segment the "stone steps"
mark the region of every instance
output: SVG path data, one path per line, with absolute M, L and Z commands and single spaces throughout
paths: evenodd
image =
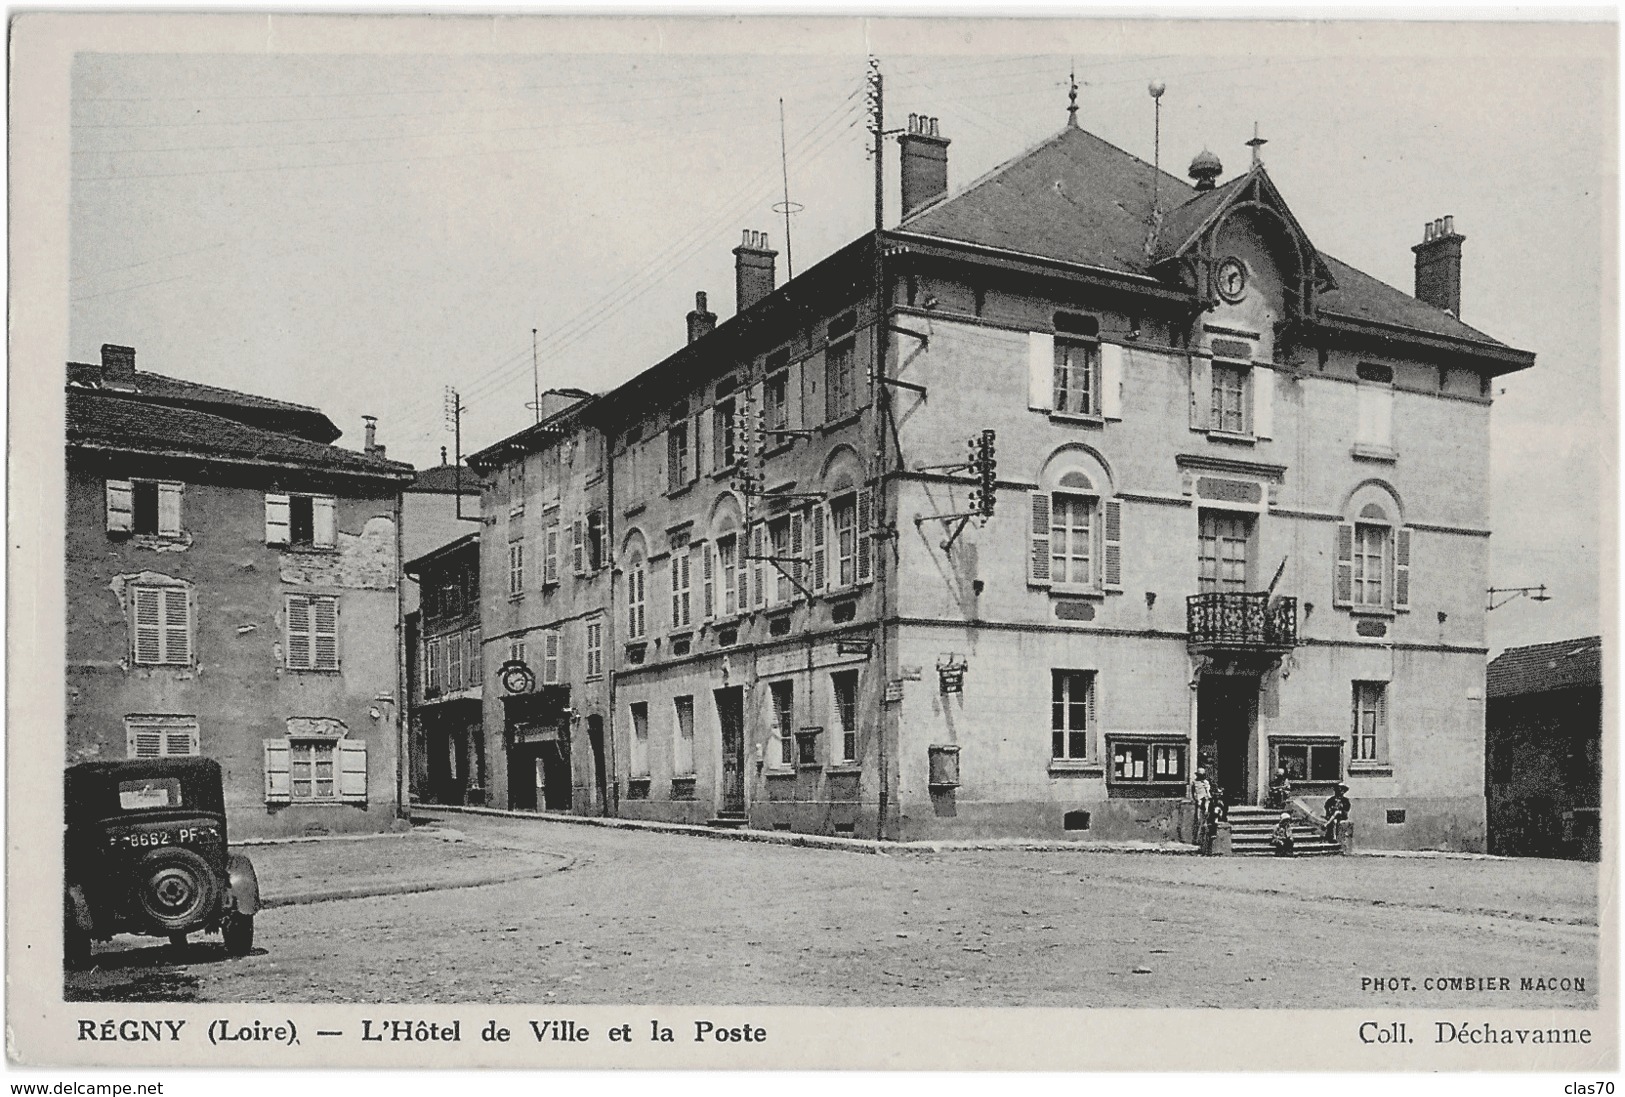
M 1249 806 L 1236 806 L 1229 810 L 1232 854 L 1240 856 L 1274 856 L 1274 850 L 1269 841 L 1279 817 L 1279 811 Z M 1342 849 L 1338 843 L 1326 840 L 1321 830 L 1306 822 L 1295 819 L 1291 828 L 1294 839 L 1293 857 L 1341 855 Z

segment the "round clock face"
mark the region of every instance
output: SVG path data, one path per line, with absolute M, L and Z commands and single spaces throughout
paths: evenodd
M 1216 288 L 1220 296 L 1231 302 L 1239 301 L 1244 295 L 1247 283 L 1247 267 L 1238 257 L 1226 257 L 1219 265 L 1216 272 Z

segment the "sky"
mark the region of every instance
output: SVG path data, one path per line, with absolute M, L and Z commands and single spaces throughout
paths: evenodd
M 1081 125 L 1146 160 L 1155 156 L 1149 80 L 1163 81 L 1160 161 L 1178 175 L 1203 146 L 1220 155 L 1227 179 L 1245 169 L 1256 122 L 1270 175 L 1317 247 L 1407 292 L 1423 223 L 1449 213 L 1464 236 L 1463 320 L 1538 357 L 1535 369 L 1498 382 L 1492 419 L 1492 586 L 1547 585 L 1551 602 L 1515 598 L 1489 615 L 1490 649 L 1599 632 L 1603 553 L 1614 522 L 1614 332 L 1615 75 L 1611 36 L 1586 27 L 1081 20 L 1020 23 L 700 20 L 574 28 L 537 19 L 495 21 L 472 53 L 420 39 L 408 50 L 381 47 L 386 19 L 349 21 L 351 49 L 283 50 L 265 40 L 215 53 L 173 44 L 78 55 L 71 74 L 68 359 L 95 362 L 103 342 L 135 346 L 139 368 L 320 406 L 358 447 L 364 415 L 374 415 L 390 456 L 424 467 L 453 443 L 443 405 L 447 385 L 461 393 L 466 454 L 530 423 L 534 364 L 540 387 L 609 388 L 677 350 L 698 289 L 724 319 L 734 311 L 731 251 L 746 228 L 769 233 L 783 280 L 873 227 L 873 187 L 862 86 L 868 50 L 881 59 L 889 126 L 929 113 L 949 138 L 949 188 L 956 189 L 1064 126 L 1069 73 L 1077 73 Z M 887 147 L 886 224 L 898 220 L 895 143 Z M 782 205 L 787 182 L 793 213 L 788 249 Z

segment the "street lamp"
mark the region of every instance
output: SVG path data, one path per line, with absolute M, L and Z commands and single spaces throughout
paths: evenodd
M 1488 600 L 1487 611 L 1492 611 L 1520 597 L 1526 597 L 1535 602 L 1551 601 L 1551 597 L 1546 591 L 1544 584 L 1537 586 L 1529 586 L 1514 588 L 1488 588 L 1487 592 Z M 1498 595 L 1506 595 L 1498 600 Z

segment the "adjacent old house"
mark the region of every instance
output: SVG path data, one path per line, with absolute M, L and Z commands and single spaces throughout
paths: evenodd
M 67 761 L 199 754 L 218 759 L 226 774 L 226 805 L 236 837 L 385 830 L 397 820 L 402 788 L 399 571 L 400 497 L 412 469 L 382 457 L 369 429 L 363 453 L 332 445 L 341 433 L 320 410 L 140 371 L 132 348 L 108 345 L 100 363 L 69 363 L 67 390 Z
M 416 657 L 412 660 L 410 725 L 414 762 L 414 794 L 424 802 L 446 804 L 483 804 L 488 777 L 483 722 L 483 681 L 480 612 L 480 534 L 472 532 L 406 564 L 405 573 L 421 587 L 421 608 L 416 614 L 416 629 L 408 628 L 409 643 L 415 635 Z

